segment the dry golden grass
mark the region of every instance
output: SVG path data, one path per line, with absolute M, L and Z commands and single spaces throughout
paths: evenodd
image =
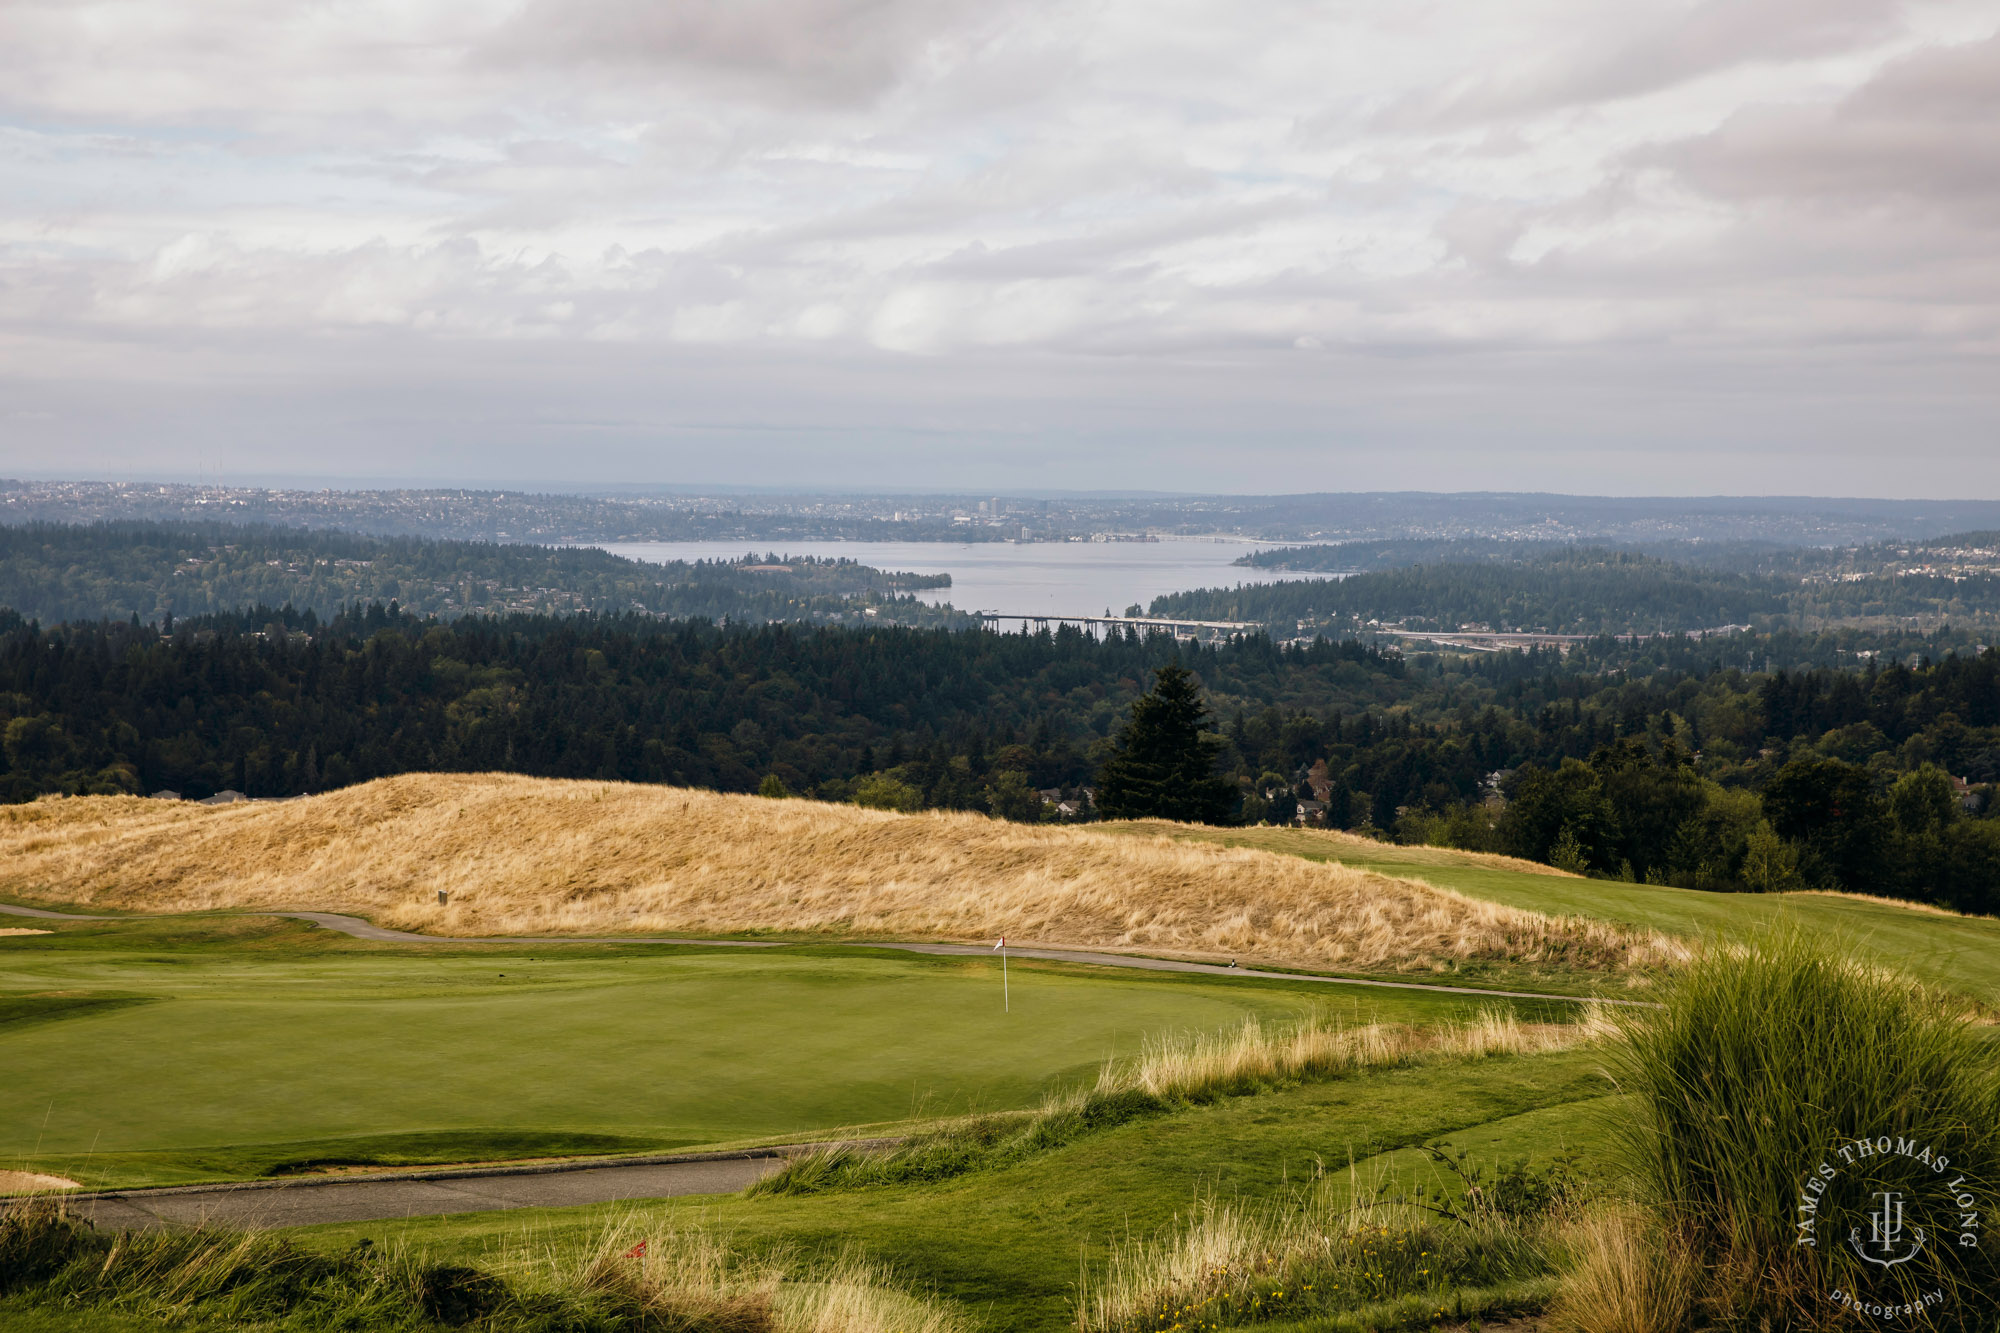
M 1268 1026 L 1251 1016 L 1237 1028 L 1216 1033 L 1190 1032 L 1148 1038 L 1137 1060 L 1106 1064 L 1095 1092 L 1108 1096 L 1133 1088 L 1163 1099 L 1191 1098 L 1243 1086 L 1335 1077 L 1371 1068 L 1387 1068 L 1428 1061 L 1473 1060 L 1499 1055 L 1523 1055 L 1567 1048 L 1612 1034 L 1616 1026 L 1593 1004 L 1579 1022 L 1567 1024 L 1522 1024 L 1510 1010 L 1487 1009 L 1467 1021 L 1415 1027 L 1397 1024 L 1344 1025 L 1315 1014 L 1296 1024 Z
M 615 1309 L 639 1315 L 643 1326 L 713 1330 L 717 1333 L 775 1333 L 774 1304 L 783 1276 L 782 1264 L 770 1261 L 746 1262 L 717 1235 L 673 1218 L 649 1227 L 642 1216 L 635 1213 L 609 1222 L 581 1257 L 556 1251 L 547 1256 L 553 1280 L 548 1285 L 579 1292 Z
M 977 1323 L 956 1305 L 900 1288 L 889 1271 L 852 1252 L 807 1265 L 784 1249 L 746 1256 L 699 1220 L 675 1212 L 634 1210 L 612 1218 L 592 1235 L 561 1235 L 546 1243 L 530 1231 L 498 1268 L 505 1276 L 533 1290 L 567 1292 L 583 1297 L 584 1305 L 627 1315 L 626 1326 L 711 1333 L 974 1333 Z
M 1606 971 L 1678 958 L 1680 945 L 1656 936 L 1474 900 L 1423 883 L 1267 851 L 1073 828 L 1016 825 L 962 813 L 906 815 L 799 800 L 778 801 L 656 786 L 545 780 L 506 775 L 410 775 L 293 802 L 213 807 L 126 797 L 54 799 L 0 809 L 0 892 L 17 898 L 146 911 L 275 907 L 360 912 L 383 924 L 445 935 L 774 932 L 881 937 L 1009 940 L 1370 970 L 1442 967 L 1464 961 L 1510 961 Z
M 1554 1333 L 1680 1333 L 1690 1322 L 1698 1280 L 1696 1264 L 1679 1243 L 1630 1209 L 1606 1208 L 1585 1215 L 1571 1223 L 1566 1238 L 1573 1259 L 1548 1317 Z
M 1995 919 L 1960 912 L 1940 905 L 1882 896 L 1845 891 L 1816 889 L 1790 891 L 1784 896 L 1825 897 L 1850 900 L 1897 908 L 1919 913 L 1959 919 Z
M 1176 825 L 1164 821 L 1140 820 L 1105 824 L 1104 829 L 1143 832 L 1173 833 L 1185 838 L 1226 838 L 1237 844 L 1295 848 L 1316 843 L 1333 860 L 1391 860 L 1401 864 L 1462 866 L 1467 865 L 1568 879 L 1583 878 L 1550 865 L 1501 854 L 1382 842 L 1345 831 L 1294 827 L 1275 828 L 1262 826 L 1222 830 Z

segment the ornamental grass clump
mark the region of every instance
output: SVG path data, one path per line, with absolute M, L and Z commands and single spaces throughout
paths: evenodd
M 1854 1305 L 1903 1308 L 1896 1321 L 1936 1328 L 1990 1328 L 2000 1312 L 2000 1243 L 1984 1236 L 1992 1188 L 2000 1181 L 2000 1071 L 1993 1043 L 1943 996 L 1797 935 L 1710 951 L 1675 979 L 1663 1008 L 1627 1017 L 1618 1073 L 1636 1111 L 1624 1143 L 1642 1196 L 1670 1244 L 1683 1248 L 1700 1271 L 1695 1318 L 1732 1327 L 1820 1329 L 1855 1318 Z

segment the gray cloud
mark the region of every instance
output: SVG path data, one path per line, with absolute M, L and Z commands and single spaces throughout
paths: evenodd
M 1700 0 L 1692 4 L 1608 6 L 1585 16 L 1576 30 L 1555 35 L 1550 54 L 1519 65 L 1477 75 L 1459 86 L 1425 90 L 1397 100 L 1384 121 L 1407 129 L 1429 124 L 1473 124 L 1545 110 L 1641 97 L 1755 63 L 1795 61 L 1844 53 L 1892 37 L 1904 28 L 1905 6 L 1896 0 Z
M 953 38 L 968 39 L 967 21 L 990 13 L 990 7 L 965 0 L 645 0 L 530 0 L 524 10 L 483 42 L 483 55 L 503 62 L 575 64 L 746 88 L 762 96 L 839 104 L 867 102 L 900 82 L 933 45 Z
M 353 470 L 547 477 L 538 449 L 602 479 L 778 462 L 793 479 L 955 482 L 1003 460 L 1030 460 L 1049 485 L 1116 485 L 1136 467 L 1169 469 L 1157 483 L 1280 485 L 1546 485 L 1800 489 L 1799 459 L 1851 491 L 1952 475 L 1958 488 L 2000 489 L 1991 442 L 2000 318 L 1994 1 L 1762 0 L 1508 6 L 1429 0 L 1391 11 L 1296 0 L 1248 11 L 1209 0 L 696 2 L 505 0 L 0 0 L 0 473 L 46 458 L 227 457 L 269 473 L 332 461 Z M 1916 431 L 1926 455 L 1878 451 Z
M 1750 109 L 1735 115 L 1714 133 L 1659 155 L 1704 189 L 1725 197 L 1776 196 L 1843 200 L 1866 209 L 1911 208 L 1991 211 L 2000 193 L 2000 37 L 1961 46 L 1925 49 L 1891 63 L 1875 78 L 1837 105 Z

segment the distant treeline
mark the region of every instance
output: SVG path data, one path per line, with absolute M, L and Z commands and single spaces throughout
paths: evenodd
M 1637 552 L 1576 547 L 1511 561 L 1493 558 L 1380 569 L 1339 579 L 1299 580 L 1182 592 L 1153 599 L 1151 614 L 1178 618 L 1235 620 L 1266 625 L 1276 634 L 1351 634 L 1386 627 L 1423 631 L 1485 630 L 1572 634 L 1690 632 L 1731 625 L 1764 629 L 1842 624 L 1947 623 L 1987 626 L 2000 624 L 2000 576 L 1991 573 L 1947 574 L 1872 573 L 1843 578 L 1748 574 L 1666 561 Z M 1287 568 L 1306 568 L 1312 547 L 1303 550 Z M 1328 569 L 1343 569 L 1337 554 L 1323 557 Z
M 1517 563 L 1469 562 L 1423 565 L 1358 574 L 1344 579 L 1295 581 L 1178 593 L 1153 599 L 1153 615 L 1255 621 L 1278 629 L 1349 630 L 1366 627 L 1373 621 L 1426 630 L 1478 629 L 1594 634 L 1708 629 L 1728 624 L 1745 625 L 1785 613 L 1787 605 L 1774 583 L 1735 574 L 1677 566 L 1632 552 L 1576 548 Z
M 1987 799 L 2000 775 L 2000 652 L 1849 670 L 1745 670 L 1736 662 L 1830 657 L 1823 641 L 1792 636 L 1583 644 L 1571 651 L 1404 657 L 1350 641 L 1281 646 L 1261 635 L 1200 647 L 1157 636 L 740 625 L 601 616 L 472 616 L 439 623 L 378 605 L 333 616 L 267 610 L 178 621 L 169 632 L 125 622 L 39 627 L 0 612 L 0 793 L 17 802 L 48 792 L 304 793 L 398 772 L 503 770 L 558 777 L 619 779 L 1040 817 L 1058 808 L 1034 793 L 1059 788 L 1070 805 L 1100 771 L 1116 728 L 1159 665 L 1184 660 L 1222 720 L 1219 768 L 1240 793 L 1235 818 L 1289 820 L 1305 804 L 1311 820 L 1400 838 L 1502 850 L 1614 877 L 1732 890 L 1821 884 L 1987 908 L 2000 906 L 2000 826 Z
M 852 781 L 881 773 L 915 788 L 919 804 L 974 809 L 996 766 L 1030 774 L 1039 786 L 1087 783 L 1105 737 L 1153 670 L 1181 651 L 1169 636 L 1093 638 L 1071 628 L 1052 634 L 734 626 L 621 617 L 471 617 L 435 623 L 377 605 L 320 621 L 310 613 L 268 610 L 180 621 L 167 632 L 120 622 L 40 628 L 0 611 L 0 723 L 6 742 L 0 790 L 17 802 L 45 792 L 139 792 L 167 788 L 200 797 L 228 787 L 260 797 L 295 794 L 401 772 L 506 770 L 557 777 L 624 779 L 746 791 L 773 774 L 789 789 L 846 798 Z M 1336 697 L 1363 708 L 1405 674 L 1401 661 L 1353 643 L 1281 650 L 1262 640 L 1190 652 L 1212 683 L 1234 696 L 1291 704 Z
M 86 523 L 98 521 L 177 524 L 222 521 L 449 540 L 519 543 L 728 541 L 758 544 L 823 540 L 997 542 L 1015 537 L 1020 530 L 954 522 L 948 515 L 871 516 L 863 513 L 786 513 L 748 502 L 555 494 L 462 489 L 334 490 L 276 490 L 263 488 L 120 483 L 30 482 L 0 478 L 0 523 Z
M 1842 546 L 1743 538 L 1716 540 L 1629 537 L 1614 541 L 1541 538 L 1460 537 L 1358 539 L 1302 545 L 1268 547 L 1245 554 L 1233 562 L 1239 566 L 1307 572 L 1355 573 L 1430 564 L 1488 563 L 1521 564 L 1590 548 L 1636 553 L 1671 563 L 1735 573 L 1779 576 L 1789 581 L 1855 574 L 1892 575 L 1933 558 L 1949 559 L 1977 552 L 1986 564 L 2000 563 L 2000 531 L 1976 530 L 1918 539 L 1881 540 Z
M 597 549 L 397 537 L 218 522 L 170 524 L 106 522 L 82 525 L 36 523 L 0 527 L 0 605 L 43 621 L 186 618 L 258 605 L 295 607 L 325 617 L 352 603 L 396 600 L 407 613 L 448 618 L 469 614 L 594 612 L 751 621 L 859 621 L 871 612 L 906 623 L 941 623 L 950 617 L 909 595 L 912 591 L 950 586 L 949 576 L 887 573 L 849 561 L 750 553 L 739 560 L 655 563 L 632 560 Z

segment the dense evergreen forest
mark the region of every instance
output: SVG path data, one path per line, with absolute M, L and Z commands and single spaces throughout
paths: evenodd
M 52 792 L 304 793 L 402 771 L 492 770 L 807 794 L 905 808 L 944 807 L 1039 819 L 1057 808 L 1037 793 L 1092 785 L 1117 727 L 1163 664 L 1183 660 L 1221 721 L 1216 765 L 1237 793 L 1232 819 L 1307 819 L 1401 838 L 1507 851 L 1610 876 L 1733 890 L 1825 884 L 1988 910 L 2000 906 L 2000 826 L 1989 799 L 2000 776 L 2000 651 L 1845 669 L 1746 666 L 1835 660 L 1828 637 L 1736 635 L 1726 640 L 1589 641 L 1570 650 L 1404 657 L 1349 641 L 1282 646 L 1259 634 L 1205 646 L 1154 636 L 746 625 L 619 616 L 470 616 L 443 623 L 377 605 L 332 616 L 269 609 L 180 620 L 167 629 L 128 621 L 46 627 L 0 612 L 0 793 L 17 802 Z
M 1470 631 L 1603 634 L 1694 632 L 1726 626 L 1820 628 L 1841 624 L 2000 627 L 2000 574 L 1982 568 L 1844 573 L 1822 568 L 1807 574 L 1744 573 L 1667 561 L 1635 551 L 1577 547 L 1549 551 L 1518 561 L 1478 558 L 1373 570 L 1337 580 L 1311 579 L 1183 592 L 1153 599 L 1150 614 L 1177 618 L 1231 620 L 1264 624 L 1279 636 L 1319 633 L 1341 636 L 1389 627 L 1414 631 Z
M 397 600 L 407 612 L 448 618 L 467 614 L 596 612 L 757 621 L 857 622 L 883 614 L 899 623 L 949 623 L 953 617 L 911 597 L 912 590 L 949 587 L 949 576 L 887 573 L 851 561 L 750 554 L 739 560 L 656 564 L 623 558 L 598 549 L 396 537 L 225 523 L 30 524 L 0 527 L 0 604 L 42 621 L 183 617 L 260 605 L 288 605 L 327 617 L 350 603 Z

